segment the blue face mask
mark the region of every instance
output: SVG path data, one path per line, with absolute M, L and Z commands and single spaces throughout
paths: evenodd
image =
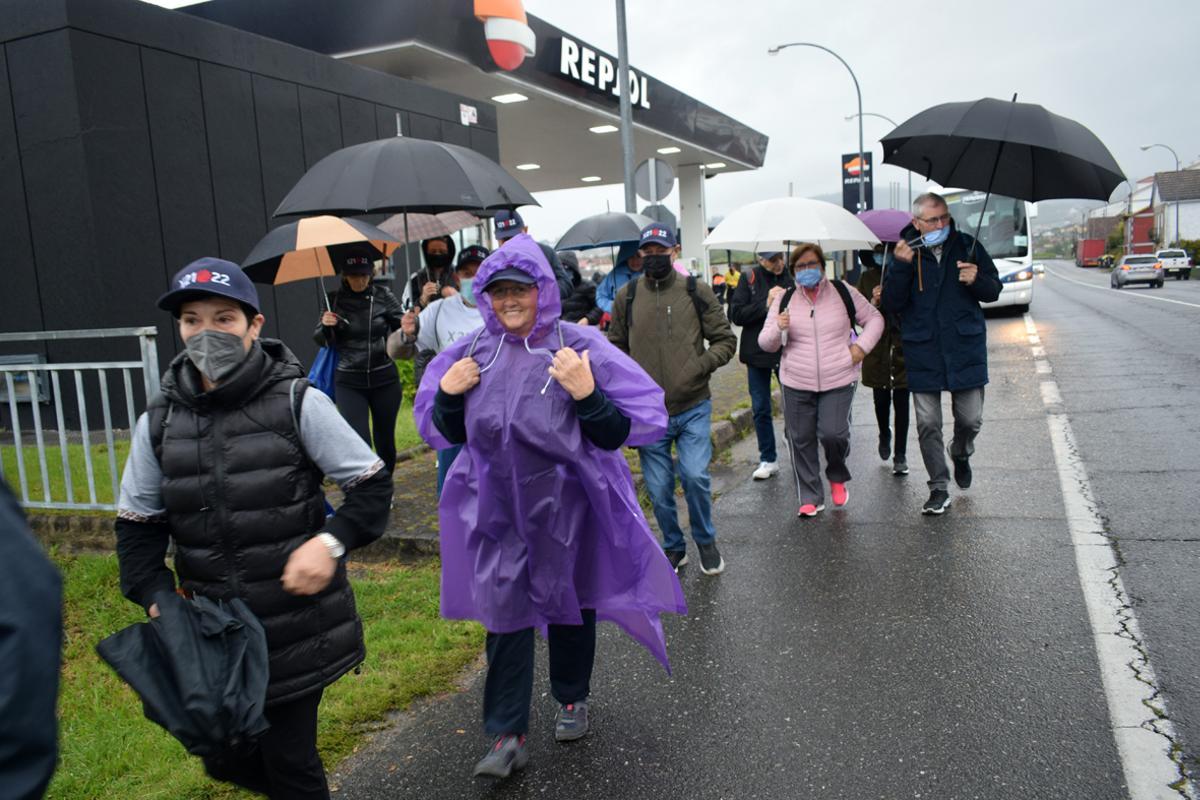
M 461 278 L 459 284 L 460 291 L 464 300 L 468 303 L 474 305 L 476 302 L 473 290 L 473 278 Z
M 938 246 L 944 243 L 948 237 L 950 232 L 950 226 L 946 225 L 941 228 L 925 233 L 922 238 L 923 244 L 930 247 Z
M 815 288 L 820 282 L 823 276 L 823 271 L 819 269 L 814 268 L 801 270 L 796 273 L 795 279 L 797 284 L 805 288 Z

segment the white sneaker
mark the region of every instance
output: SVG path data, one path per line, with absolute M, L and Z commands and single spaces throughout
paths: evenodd
M 759 466 L 752 474 L 753 480 L 764 480 L 773 476 L 779 472 L 778 462 L 760 462 Z

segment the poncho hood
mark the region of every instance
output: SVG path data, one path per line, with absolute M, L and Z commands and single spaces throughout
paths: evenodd
M 530 339 L 539 339 L 549 332 L 561 315 L 560 292 L 552 269 L 537 243 L 530 235 L 522 233 L 510 239 L 482 262 L 474 280 L 475 285 L 484 286 L 495 273 L 507 268 L 517 268 L 535 279 L 538 292 L 537 315 L 535 325 L 530 335 Z M 505 329 L 497 318 L 489 298 L 478 305 L 486 327 L 491 333 L 500 334 L 505 333 Z

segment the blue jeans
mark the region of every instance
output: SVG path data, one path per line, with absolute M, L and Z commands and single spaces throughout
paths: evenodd
M 462 448 L 462 445 L 456 445 L 449 448 L 437 451 L 437 495 L 440 500 L 441 494 L 445 479 L 448 472 L 455 459 Z
M 763 368 L 747 365 L 747 376 L 753 416 L 761 462 L 773 463 L 777 461 L 776 441 L 772 416 L 771 387 L 771 377 L 776 371 L 770 368 Z
M 678 519 L 674 492 L 676 468 L 672 458 L 673 442 L 678 456 L 678 472 L 684 491 L 691 523 L 692 538 L 698 546 L 715 542 L 716 534 L 712 519 L 712 501 L 709 468 L 712 453 L 711 434 L 711 399 L 705 401 L 676 415 L 670 416 L 666 435 L 656 443 L 638 448 L 643 477 L 652 502 L 654 514 L 663 535 L 663 550 L 684 550 L 686 545 Z

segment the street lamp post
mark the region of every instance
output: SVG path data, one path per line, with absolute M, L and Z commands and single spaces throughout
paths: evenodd
M 634 142 L 632 122 L 632 109 L 625 6 L 624 0 L 616 0 L 618 47 L 618 82 L 620 87 L 619 102 L 620 125 L 624 186 L 624 197 L 625 211 L 629 213 L 636 212 L 636 197 L 634 183 Z
M 861 90 L 856 76 L 850 66 L 843 58 L 830 48 L 818 44 L 805 42 L 793 42 L 779 45 L 768 49 L 769 55 L 777 55 L 781 50 L 791 47 L 811 47 L 822 50 L 834 56 L 845 66 L 852 78 L 856 91 L 858 106 L 858 134 L 859 144 L 858 149 L 860 173 L 859 178 L 859 197 L 858 208 L 860 212 L 866 209 L 865 194 L 865 188 L 866 168 L 863 143 L 862 104 Z
M 899 124 L 886 115 L 870 112 L 860 112 L 860 113 L 847 116 L 844 118 L 848 121 L 858 117 L 861 124 L 861 117 L 869 116 L 879 118 L 885 120 L 895 127 L 899 127 Z M 912 192 L 912 174 L 911 170 L 906 170 L 908 177 L 908 206 L 911 207 L 913 199 Z
M 1155 147 L 1161 147 L 1167 149 L 1174 156 L 1176 167 L 1176 173 L 1181 169 L 1179 157 L 1172 148 L 1164 144 L 1152 144 L 1139 147 L 1143 152 Z M 1179 227 L 1179 198 L 1177 197 L 1175 201 L 1175 243 L 1177 244 L 1180 238 Z M 1170 246 L 1171 242 L 1164 242 L 1164 245 Z

